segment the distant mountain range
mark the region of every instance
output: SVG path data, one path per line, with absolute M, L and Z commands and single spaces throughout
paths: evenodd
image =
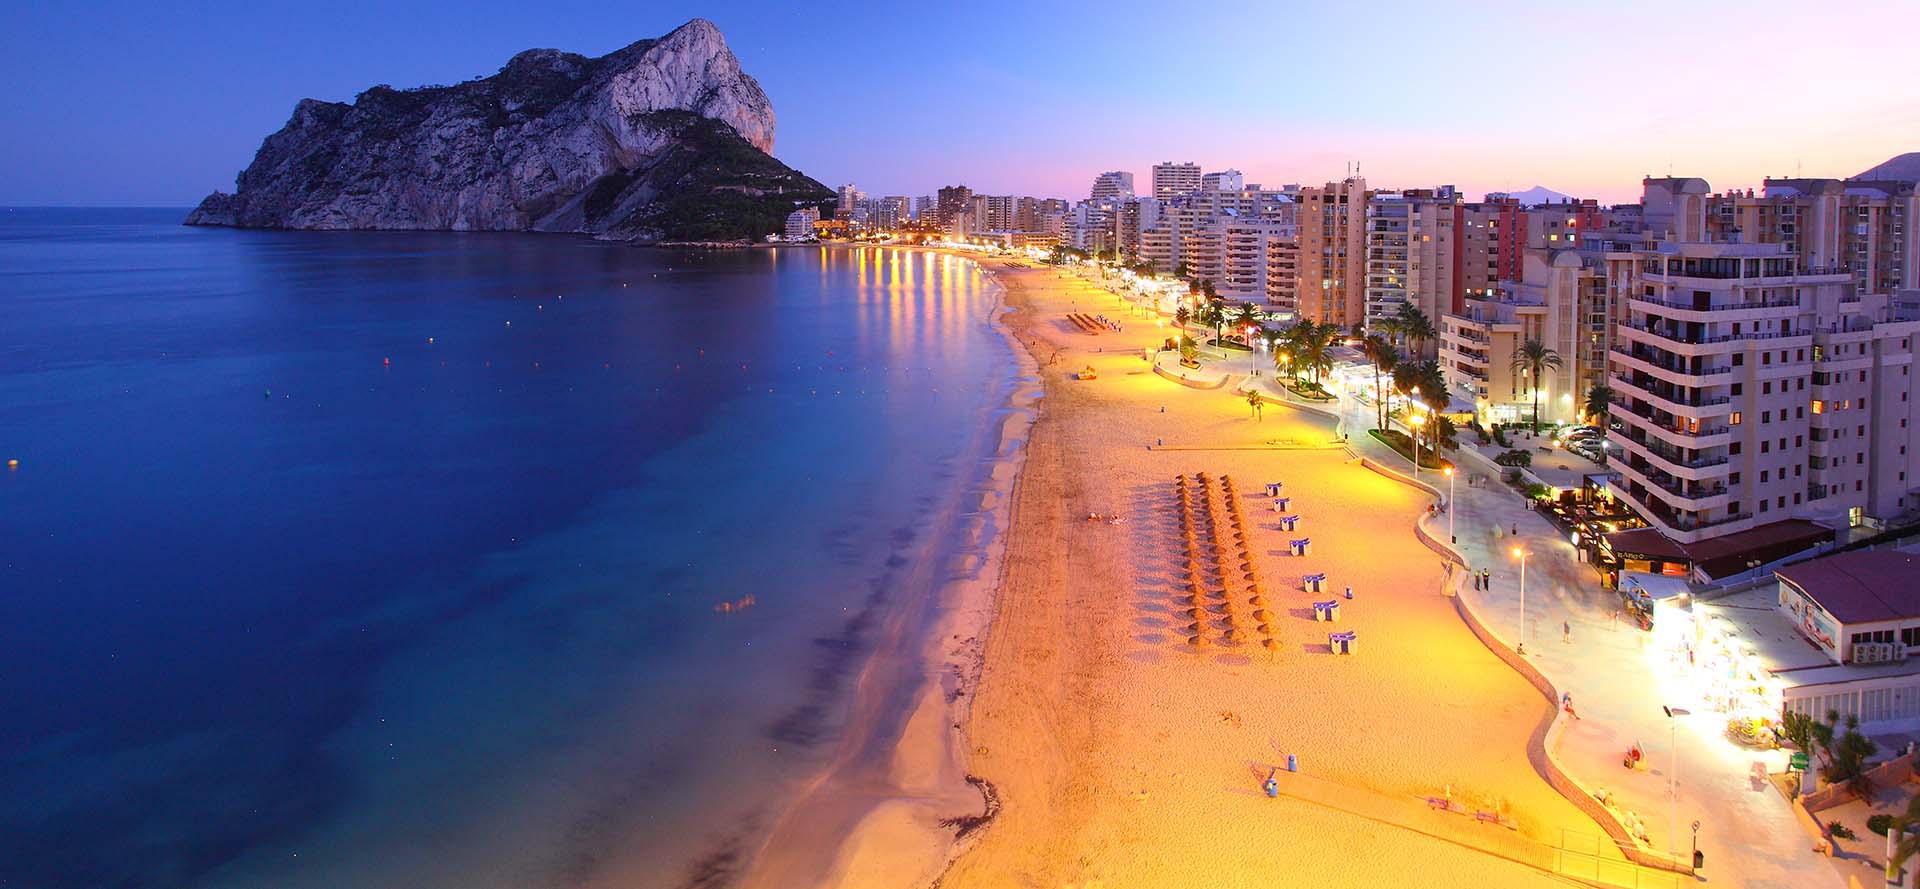
M 1851 178 L 1867 180 L 1894 180 L 1910 182 L 1920 182 L 1920 152 L 1910 152 L 1893 157 L 1885 162 L 1867 170 Z
M 1509 197 L 1517 200 L 1524 206 L 1532 206 L 1549 203 L 1558 203 L 1565 200 L 1570 200 L 1571 196 L 1540 186 L 1535 186 L 1524 191 L 1510 192 L 1504 193 Z
M 643 40 L 597 59 L 548 49 L 519 53 L 496 75 L 451 86 L 401 90 L 376 85 L 349 104 L 303 99 L 284 128 L 267 138 L 233 193 L 215 192 L 188 217 L 187 224 L 300 229 L 525 230 L 590 233 L 615 240 L 748 240 L 776 231 L 796 205 L 830 200 L 831 190 L 772 158 L 774 111 L 757 82 L 744 73 L 715 25 L 697 18 L 658 40 Z

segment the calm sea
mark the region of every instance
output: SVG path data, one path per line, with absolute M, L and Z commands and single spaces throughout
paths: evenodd
M 846 717 L 850 683 L 880 628 L 921 600 L 909 568 L 940 544 L 926 532 L 976 484 L 1015 376 L 1012 348 L 989 324 L 995 294 L 963 259 L 854 250 L 651 251 L 551 235 L 281 233 L 181 228 L 183 210 L 0 210 L 0 887 L 450 887 L 722 884 L 756 846 L 794 783 L 822 765 Z

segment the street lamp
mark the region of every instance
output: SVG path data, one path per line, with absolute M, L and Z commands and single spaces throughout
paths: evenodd
M 1670 758 L 1669 781 L 1670 813 L 1669 854 L 1677 854 L 1676 844 L 1677 828 L 1677 801 L 1676 792 L 1677 770 L 1677 718 L 1691 715 L 1689 710 L 1662 705 L 1669 720 L 1670 726 Z
M 1449 492 L 1447 504 L 1450 543 L 1457 543 L 1457 538 L 1454 534 L 1454 522 L 1453 515 L 1454 497 L 1456 489 L 1454 467 L 1448 466 L 1443 470 L 1449 480 Z
M 1515 545 L 1511 551 L 1513 556 L 1520 561 L 1519 589 L 1520 593 L 1519 606 L 1519 629 L 1518 644 L 1515 649 L 1517 653 L 1524 654 L 1525 616 L 1525 588 L 1526 560 L 1531 554 L 1520 547 Z

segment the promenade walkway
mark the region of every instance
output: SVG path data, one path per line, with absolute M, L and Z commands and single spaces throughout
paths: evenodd
M 1784 769 L 1785 751 L 1758 751 L 1738 746 L 1725 736 L 1725 717 L 1702 706 L 1649 649 L 1649 634 L 1616 619 L 1618 595 L 1605 589 L 1568 540 L 1518 494 L 1490 477 L 1484 487 L 1467 484 L 1477 464 L 1466 463 L 1455 485 L 1438 475 L 1421 476 L 1444 493 L 1453 490 L 1453 547 L 1471 570 L 1491 570 L 1490 588 L 1479 591 L 1462 576 L 1458 595 L 1493 635 L 1511 649 L 1521 638 L 1520 564 L 1510 552 L 1517 545 L 1527 552 L 1524 657 L 1557 689 L 1570 695 L 1578 720 L 1561 713 L 1562 730 L 1549 734 L 1549 754 L 1579 785 L 1609 795 L 1619 813 L 1635 812 L 1654 848 L 1689 853 L 1695 840 L 1690 824 L 1699 820 L 1698 846 L 1707 857 L 1699 876 L 1706 882 L 1749 887 L 1838 887 L 1847 885 L 1839 864 L 1812 850 L 1813 841 L 1794 822 L 1788 802 L 1752 774 L 1755 762 L 1776 773 Z M 1409 462 L 1369 436 L 1352 436 L 1353 450 L 1392 468 L 1411 469 Z M 1448 515 L 1441 513 L 1423 519 L 1431 540 L 1448 541 Z M 1646 768 L 1628 771 L 1621 763 L 1627 749 L 1636 742 L 1647 754 Z M 1349 430 L 1371 426 L 1364 409 L 1346 408 Z M 1670 726 L 1662 704 L 1693 710 Z M 1678 749 L 1674 802 L 1670 807 L 1668 785 Z

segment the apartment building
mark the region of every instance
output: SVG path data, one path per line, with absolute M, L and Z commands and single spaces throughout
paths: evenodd
M 955 220 L 967 213 L 973 193 L 971 189 L 963 185 L 941 187 L 938 191 L 935 206 L 935 221 L 943 227 L 952 225 Z
M 1472 404 L 1481 423 L 1531 423 L 1537 393 L 1541 423 L 1572 422 L 1579 417 L 1587 390 L 1604 379 L 1608 368 L 1609 296 L 1605 266 L 1587 262 L 1575 249 L 1561 248 L 1531 248 L 1525 252 L 1522 280 L 1508 282 L 1491 295 L 1466 298 L 1461 310 L 1439 315 L 1439 359 L 1455 403 Z M 1514 357 L 1528 341 L 1538 341 L 1560 357 L 1562 366 L 1532 377 L 1529 369 L 1513 367 Z
M 1199 190 L 1201 186 L 1201 168 L 1197 163 L 1189 162 L 1176 163 L 1168 161 L 1153 166 L 1151 176 L 1153 198 L 1159 201 L 1167 202 Z
M 872 201 L 869 219 L 873 227 L 885 231 L 897 230 L 912 218 L 912 200 L 906 196 L 895 195 L 883 197 Z
M 1122 202 L 1115 207 L 1114 214 L 1116 243 L 1123 254 L 1130 258 L 1143 257 L 1143 230 L 1152 227 L 1159 221 L 1162 206 L 1160 201 L 1150 198 L 1138 198 Z
M 1294 232 L 1284 224 L 1261 220 L 1222 216 L 1213 218 L 1184 234 L 1184 260 L 1195 278 L 1213 281 L 1217 294 L 1230 301 L 1266 301 L 1269 297 L 1268 277 L 1273 244 L 1290 242 Z
M 1099 174 L 1094 181 L 1090 193 L 1090 200 L 1096 203 L 1117 203 L 1122 200 L 1131 200 L 1134 196 L 1133 173 L 1122 171 L 1110 171 Z
M 1319 187 L 1301 188 L 1296 213 L 1297 234 L 1297 281 L 1294 297 L 1300 317 L 1320 323 L 1332 323 L 1346 328 L 1365 319 L 1366 259 L 1366 210 L 1370 193 L 1363 178 L 1351 177 Z
M 1911 396 L 1913 345 L 1920 321 L 1894 321 L 1886 295 L 1860 294 L 1851 272 L 1802 272 L 1784 245 L 1669 241 L 1640 250 L 1615 267 L 1627 275 L 1625 320 L 1618 324 L 1609 362 L 1626 459 L 1615 463 L 1622 479 L 1613 486 L 1642 516 L 1672 540 L 1694 542 L 1793 517 L 1837 527 L 1891 518 L 1920 505 L 1914 493 L 1920 438 Z M 1676 230 L 1702 230 L 1704 218 L 1675 218 Z
M 1462 207 L 1450 185 L 1437 189 L 1375 194 L 1367 201 L 1366 244 L 1365 323 L 1370 327 L 1398 314 L 1404 306 L 1414 306 L 1432 320 L 1461 309 L 1458 238 Z
M 1797 257 L 1800 271 L 1843 269 L 1851 273 L 1860 292 L 1889 293 L 1920 288 L 1920 263 L 1913 259 L 1920 247 L 1920 196 L 1912 182 L 1820 179 L 1767 179 L 1762 194 L 1733 191 L 1708 197 L 1705 227 L 1709 240 L 1780 244 Z
M 1299 276 L 1297 231 L 1293 225 L 1286 225 L 1283 230 L 1270 236 L 1267 245 L 1266 297 L 1269 312 L 1281 315 L 1285 321 L 1299 316 L 1297 289 Z
M 969 231 L 976 232 L 1002 232 L 1014 230 L 1015 208 L 1015 198 L 1009 195 L 971 195 L 968 204 L 968 211 L 971 216 Z
M 797 242 L 811 240 L 815 237 L 814 225 L 820 220 L 819 209 L 807 205 L 788 214 L 785 221 L 783 239 L 790 242 Z

